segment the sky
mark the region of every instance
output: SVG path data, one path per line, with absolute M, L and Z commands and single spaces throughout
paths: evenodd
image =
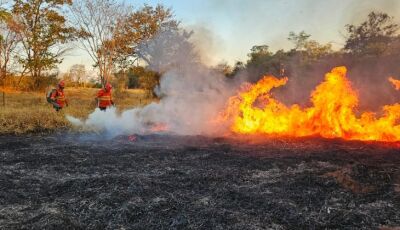
M 345 24 L 357 24 L 365 20 L 370 11 L 381 11 L 395 17 L 395 21 L 400 23 L 400 0 L 126 0 L 137 9 L 145 3 L 149 5 L 161 4 L 172 9 L 176 19 L 180 21 L 183 28 L 194 31 L 192 38 L 202 55 L 204 61 L 210 65 L 226 62 L 231 65 L 237 61 L 245 61 L 252 46 L 257 45 L 268 45 L 273 52 L 279 49 L 289 49 L 294 46 L 286 39 L 290 31 L 298 32 L 303 31 L 312 35 L 311 38 L 323 43 L 331 43 L 335 49 L 344 45 Z M 91 59 L 82 51 L 75 49 L 71 54 L 65 57 L 64 61 L 60 66 L 60 70 L 65 73 L 72 64 L 84 64 L 91 68 Z

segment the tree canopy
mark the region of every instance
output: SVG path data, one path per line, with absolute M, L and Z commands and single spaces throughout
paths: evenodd
M 68 5 L 72 3 L 72 0 L 16 0 L 12 8 L 12 12 L 20 26 L 21 41 L 24 53 L 24 55 L 20 55 L 19 58 L 20 63 L 27 69 L 33 78 L 38 78 L 45 71 L 53 68 L 62 61 L 62 55 L 68 50 L 64 45 L 75 38 L 75 29 L 67 25 L 65 16 L 62 14 L 61 9 L 64 5 Z
M 359 25 L 354 25 L 350 24 L 346 25 L 346 29 L 348 34 L 344 49 L 349 52 L 356 55 L 369 55 L 378 56 L 384 53 L 391 43 L 396 39 L 398 39 L 398 33 L 399 25 L 394 22 L 393 17 L 390 17 L 387 13 L 375 12 L 374 11 L 370 13 L 369 12 L 367 20 L 363 22 Z

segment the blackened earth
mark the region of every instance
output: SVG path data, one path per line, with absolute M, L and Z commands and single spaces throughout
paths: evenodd
M 61 134 L 47 136 L 0 136 L 0 229 L 361 229 L 394 228 L 400 226 L 400 146 L 391 144 L 354 142 L 316 138 L 294 139 L 274 139 L 245 137 L 221 138 L 210 138 L 199 136 L 154 135 L 129 137 L 123 136 L 111 139 L 96 136 Z

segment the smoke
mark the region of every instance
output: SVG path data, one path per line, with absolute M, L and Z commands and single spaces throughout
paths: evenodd
M 206 64 L 208 66 L 214 66 L 222 62 L 223 58 L 223 54 L 227 51 L 225 46 L 226 42 L 211 29 L 206 26 L 202 24 L 194 24 L 196 25 L 187 26 L 188 30 L 194 31 L 193 35 L 191 36 L 190 40 L 194 45 L 196 52 L 198 53 L 202 63 Z
M 345 24 L 357 24 L 361 23 L 364 19 L 359 15 L 368 15 L 371 11 L 380 12 L 384 12 L 396 17 L 398 22 L 397 14 L 398 15 L 400 7 L 400 2 L 397 0 L 382 0 L 376 1 L 378 0 L 368 1 L 357 1 L 347 1 L 347 7 L 351 13 L 344 14 L 341 20 Z
M 185 32 L 169 31 L 164 31 L 148 42 L 141 45 L 141 54 L 150 62 L 148 67 L 163 74 L 159 85 L 154 92 L 161 98 L 159 102 L 154 102 L 142 108 L 136 108 L 118 113 L 115 108 L 111 108 L 104 112 L 97 109 L 83 121 L 70 116 L 66 117 L 73 125 L 101 130 L 110 136 L 135 133 L 144 134 L 159 128 L 159 126 L 166 127 L 168 132 L 184 135 L 218 135 L 227 130 L 214 121 L 222 110 L 229 96 L 234 94 L 238 81 L 228 81 L 225 76 L 203 65 L 193 46 L 187 39 L 189 34 Z
M 235 94 L 238 87 L 245 79 L 253 82 L 261 77 L 247 70 L 239 72 L 234 78 L 228 80 L 221 74 L 202 63 L 214 64 L 218 52 L 223 53 L 224 48 L 231 50 L 246 43 L 251 43 L 248 48 L 259 43 L 253 39 L 261 36 L 257 33 L 264 33 L 267 40 L 272 41 L 274 35 L 279 35 L 279 40 L 283 45 L 288 43 L 286 37 L 289 32 L 304 30 L 313 35 L 312 39 L 325 43 L 320 35 L 332 36 L 337 33 L 338 24 L 343 28 L 345 24 L 353 23 L 352 19 L 344 20 L 348 15 L 354 15 L 352 9 L 342 10 L 348 6 L 339 4 L 341 8 L 328 14 L 323 10 L 316 10 L 320 7 L 331 9 L 337 5 L 336 1 L 316 3 L 312 0 L 294 4 L 288 1 L 274 2 L 273 7 L 268 8 L 264 1 L 257 1 L 251 4 L 244 4 L 240 9 L 234 8 L 230 9 L 234 4 L 222 4 L 228 1 L 211 1 L 210 10 L 220 9 L 226 11 L 235 13 L 235 17 L 225 18 L 227 29 L 231 29 L 232 37 L 240 38 L 241 43 L 229 44 L 235 39 L 224 38 L 227 43 L 221 46 L 220 38 L 206 27 L 200 25 L 192 26 L 198 33 L 193 35 L 186 32 L 164 31 L 153 39 L 140 45 L 139 49 L 142 56 L 149 64 L 149 68 L 162 74 L 159 86 L 154 91 L 162 99 L 142 108 L 136 108 L 119 113 L 113 108 L 105 112 L 96 110 L 85 120 L 80 120 L 70 116 L 66 118 L 75 126 L 90 127 L 101 130 L 112 136 L 135 133 L 146 133 L 164 126 L 170 132 L 186 135 L 217 135 L 225 132 L 227 128 L 213 121 L 222 110 L 229 97 Z M 360 110 L 378 109 L 385 104 L 392 104 L 399 101 L 399 95 L 387 80 L 388 75 L 400 79 L 399 57 L 388 59 L 361 60 L 343 55 L 339 57 L 328 57 L 320 60 L 311 66 L 301 65 L 301 56 L 285 61 L 289 81 L 285 86 L 276 89 L 272 92 L 277 99 L 288 105 L 296 103 L 305 106 L 310 105 L 309 97 L 314 88 L 324 79 L 324 75 L 334 67 L 344 65 L 348 68 L 348 76 L 360 96 Z M 398 6 L 397 2 L 390 0 L 383 7 Z M 286 12 L 287 17 L 294 20 L 283 20 L 280 12 Z M 272 25 L 276 24 L 285 29 L 285 33 Z M 340 18 L 336 25 L 332 22 L 332 18 Z M 303 7 L 306 11 L 298 10 L 303 5 L 311 7 Z M 270 14 L 263 15 L 263 11 Z M 369 9 L 366 5 L 363 9 Z
M 298 60 L 289 60 L 285 62 L 286 75 L 289 79 L 286 85 L 272 90 L 272 92 L 275 98 L 287 105 L 298 104 L 302 106 L 311 106 L 310 96 L 312 92 L 324 79 L 325 74 L 329 72 L 332 68 L 339 66 L 346 66 L 348 71 L 347 76 L 351 83 L 352 87 L 357 93 L 359 98 L 358 111 L 367 111 L 381 112 L 384 105 L 394 104 L 400 102 L 400 94 L 387 79 L 391 76 L 400 80 L 400 56 L 392 55 L 384 57 L 376 57 L 362 58 L 349 55 L 340 55 L 337 57 L 325 57 L 307 66 L 299 65 Z M 251 75 L 248 77 L 255 77 Z

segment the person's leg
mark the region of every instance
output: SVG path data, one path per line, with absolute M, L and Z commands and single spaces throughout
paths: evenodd
M 100 107 L 98 108 L 102 111 L 106 111 L 106 107 Z

